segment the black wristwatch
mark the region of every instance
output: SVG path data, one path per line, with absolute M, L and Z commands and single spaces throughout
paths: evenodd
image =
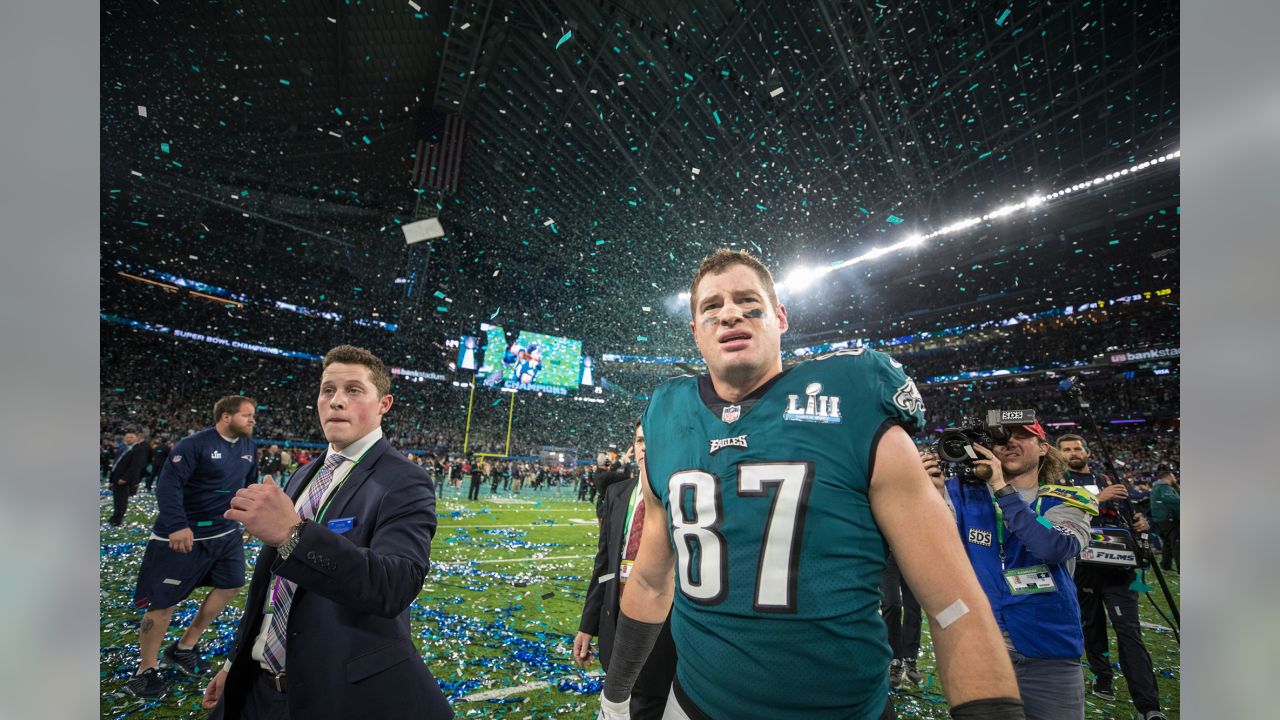
M 281 559 L 287 559 L 297 545 L 300 540 L 302 533 L 307 522 L 305 519 L 293 526 L 289 539 L 278 548 L 278 554 Z
M 999 489 L 994 491 L 994 497 L 997 499 L 1014 494 L 1018 491 L 1007 483 Z

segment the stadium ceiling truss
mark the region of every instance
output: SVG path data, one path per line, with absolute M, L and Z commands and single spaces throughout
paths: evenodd
M 846 257 L 901 229 L 928 227 L 1178 147 L 1178 20 L 1176 4 L 1153 0 L 1106 3 L 1042 2 L 1017 7 L 962 0 L 899 3 L 753 0 L 629 1 L 459 0 L 257 1 L 237 3 L 103 5 L 103 186 L 146 164 L 136 146 L 154 139 L 134 123 L 141 96 L 167 108 L 166 138 L 188 150 L 183 168 L 153 181 L 165 192 L 227 202 L 227 188 L 251 186 L 262 199 L 252 213 L 305 230 L 340 220 L 374 225 L 439 212 L 463 253 L 503 235 L 533 241 L 548 278 L 570 264 L 591 263 L 604 279 L 636 271 L 626 249 L 656 244 L 646 274 L 684 278 L 691 264 L 718 244 L 737 244 L 784 266 L 800 258 Z M 461 187 L 455 197 L 417 196 L 407 185 L 416 109 L 423 103 L 464 116 L 471 127 Z M 403 252 L 394 234 L 347 234 L 345 242 L 383 243 L 386 252 Z M 579 291 L 615 293 L 606 282 L 588 281 Z M 143 169 L 148 184 L 160 173 Z

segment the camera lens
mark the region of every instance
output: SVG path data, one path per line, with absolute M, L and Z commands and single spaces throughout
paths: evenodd
M 940 437 L 937 445 L 939 457 L 948 462 L 955 463 L 964 462 L 970 459 L 966 450 L 970 443 L 969 439 L 962 432 L 950 431 L 945 433 Z

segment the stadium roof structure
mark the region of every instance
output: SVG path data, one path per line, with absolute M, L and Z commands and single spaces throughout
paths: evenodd
M 102 13 L 102 193 L 104 257 L 131 245 L 140 261 L 183 263 L 198 243 L 238 244 L 282 268 L 289 252 L 317 285 L 327 283 L 326 267 L 354 274 L 399 325 L 433 332 L 497 321 L 578 337 L 604 337 L 605 350 L 677 354 L 691 345 L 677 296 L 701 257 L 721 244 L 754 251 L 782 274 L 795 266 L 833 263 L 882 245 L 1170 152 L 1179 144 L 1177 4 L 1153 0 L 1100 3 L 1042 2 L 1025 6 L 951 0 L 900 3 L 754 0 L 614 1 L 252 0 L 234 3 L 104 3 Z M 1177 162 L 1156 171 L 1083 194 L 1025 218 L 982 227 L 873 268 L 829 276 L 797 329 L 812 338 L 848 325 L 991 293 L 1011 279 L 991 276 L 981 288 L 958 272 L 1080 233 L 1118 277 L 1135 270 L 1125 263 L 1177 248 L 1176 218 L 1159 217 L 1163 231 L 1113 249 L 1117 226 L 1138 237 L 1151 217 L 1177 214 Z M 425 106 L 467 119 L 469 136 L 458 192 L 415 191 L 410 182 L 418 111 Z M 438 215 L 447 237 L 407 249 L 399 225 Z M 1021 268 L 1023 284 L 1062 281 L 1051 262 Z M 416 278 L 418 295 L 406 299 L 403 279 Z M 449 297 L 447 312 L 422 297 Z

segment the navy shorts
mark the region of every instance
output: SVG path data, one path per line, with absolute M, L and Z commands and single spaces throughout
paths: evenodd
M 187 598 L 197 587 L 206 586 L 222 589 L 240 588 L 245 584 L 245 562 L 242 533 L 235 531 L 222 536 L 206 540 L 195 539 L 190 553 L 179 553 L 171 549 L 167 541 L 151 539 L 148 543 L 142 562 L 133 600 L 135 608 L 168 608 Z

